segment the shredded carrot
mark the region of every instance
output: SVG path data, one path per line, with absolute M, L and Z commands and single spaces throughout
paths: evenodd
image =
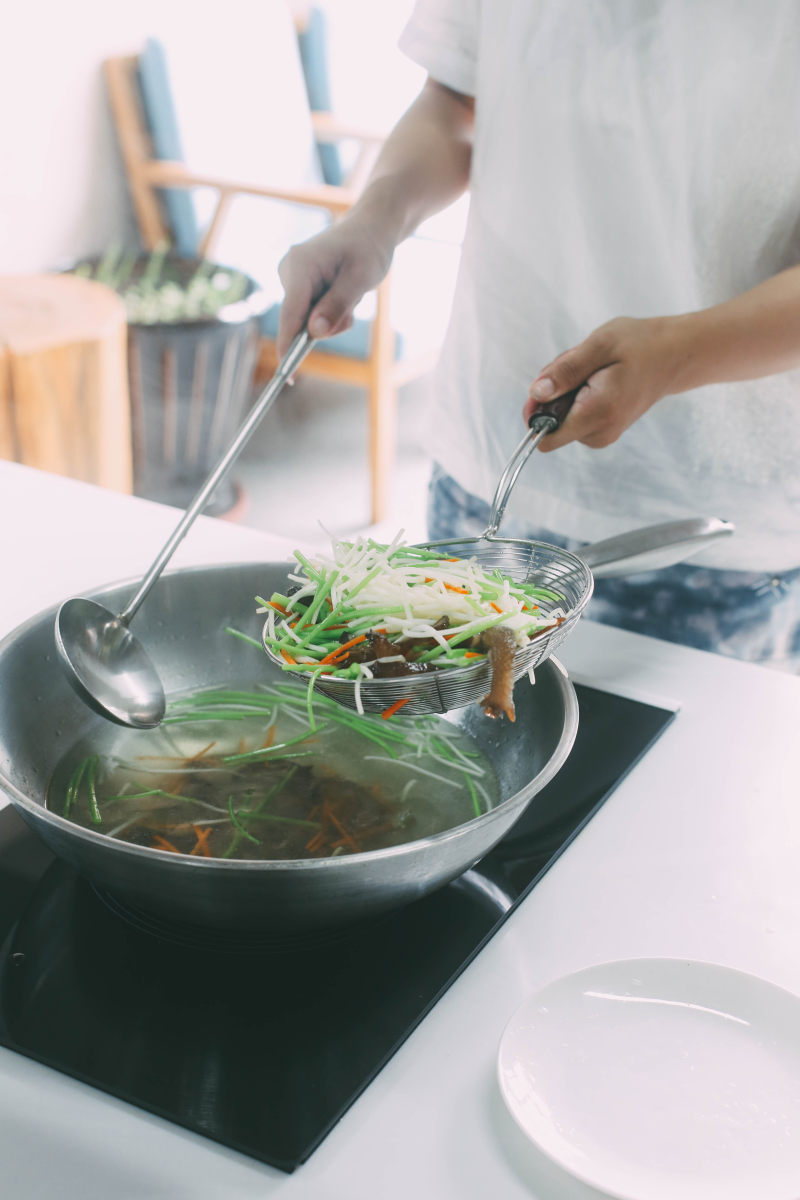
M 504 610 L 494 602 L 489 602 L 491 603 L 491 607 L 498 613 L 499 613 L 503 614 Z
M 362 642 L 366 641 L 366 635 L 362 634 L 337 647 L 336 649 L 326 656 L 319 660 L 321 664 L 333 664 L 352 647 Z
M 381 712 L 382 719 L 387 720 L 397 713 L 412 697 L 406 697 L 397 701 Z
M 272 724 L 261 746 L 262 749 L 267 749 L 273 744 L 275 735 L 275 726 Z
M 193 825 L 192 827 L 197 837 L 197 841 L 195 847 L 191 850 L 190 855 L 192 856 L 199 853 L 206 857 L 211 857 L 211 853 L 208 844 L 208 840 L 211 830 L 210 826 L 200 830 L 197 826 Z
M 359 852 L 360 848 L 354 837 L 350 833 L 344 825 L 336 816 L 326 801 L 323 805 L 323 815 L 334 825 L 348 845 L 356 852 Z
M 201 758 L 211 749 L 216 745 L 216 741 L 212 741 L 194 755 L 186 760 L 186 764 L 187 766 L 198 761 Z
M 465 658 L 469 658 L 484 657 L 480 652 L 471 651 L 467 651 L 463 654 Z
M 469 593 L 469 589 L 456 586 L 443 581 L 443 587 L 447 590 L 461 594 L 468 595 Z M 426 583 L 430 583 L 435 582 L 434 578 L 425 576 L 424 581 Z M 454 559 L 445 559 L 441 561 L 458 561 Z
M 286 616 L 291 615 L 289 610 L 281 605 L 272 601 L 268 601 L 269 606 Z
M 343 654 L 339 654 L 334 657 L 329 659 L 327 664 L 330 668 L 335 669 L 346 664 L 347 660 L 347 651 Z
M 158 844 L 158 848 L 164 849 L 174 853 L 180 853 L 180 851 L 168 840 L 156 834 L 154 837 L 154 842 Z
M 314 854 L 319 850 L 323 850 L 325 843 L 325 839 L 331 835 L 324 829 L 320 829 L 314 835 L 311 841 L 306 841 L 306 849 L 309 853 Z
M 296 665 L 297 660 L 292 657 L 285 649 L 281 649 L 281 654 L 287 663 L 291 665 Z

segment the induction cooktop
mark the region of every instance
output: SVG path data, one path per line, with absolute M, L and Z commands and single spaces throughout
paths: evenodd
M 69 866 L 57 860 L 11 807 L 0 811 L 0 1045 L 289 1173 L 303 1162 L 589 820 L 674 717 L 674 712 L 577 684 L 580 716 L 576 743 L 565 765 L 498 845 L 476 866 L 432 895 L 357 928 L 280 940 L 197 938 L 176 927 L 154 926 L 97 892 Z

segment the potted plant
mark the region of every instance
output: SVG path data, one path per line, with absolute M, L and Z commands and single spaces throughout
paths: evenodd
M 128 364 L 135 494 L 185 508 L 209 474 L 241 424 L 252 393 L 261 317 L 269 302 L 257 284 L 242 272 L 205 260 L 182 258 L 161 247 L 146 255 L 115 248 L 101 256 L 83 260 L 70 268 L 71 273 L 105 284 L 124 299 L 128 323 Z M 205 511 L 213 515 L 228 511 L 236 504 L 238 489 L 230 480 L 221 483 Z

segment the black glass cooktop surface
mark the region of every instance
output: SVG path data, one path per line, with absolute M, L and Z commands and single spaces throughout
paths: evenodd
M 176 931 L 141 927 L 119 913 L 68 866 L 56 860 L 11 807 L 0 811 L 0 1044 L 189 1129 L 285 1171 L 292 1171 L 308 1156 L 673 718 L 672 712 L 578 685 L 580 720 L 576 743 L 566 764 L 507 835 L 476 867 L 434 894 L 357 929 L 298 937 L 290 943 L 194 944 Z

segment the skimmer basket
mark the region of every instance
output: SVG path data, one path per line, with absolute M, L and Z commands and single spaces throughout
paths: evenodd
M 531 583 L 557 594 L 558 601 L 539 601 L 541 621 L 546 622 L 549 613 L 559 608 L 564 616 L 557 625 L 536 635 L 516 652 L 513 671 L 515 681 L 549 657 L 573 630 L 591 596 L 594 581 L 590 569 L 577 555 L 555 546 L 535 541 L 499 537 L 498 530 L 509 496 L 522 467 L 543 436 L 558 427 L 572 400 L 573 394 L 536 411 L 531 421 L 531 427 L 512 455 L 497 486 L 486 531 L 479 537 L 425 543 L 422 547 L 448 557 L 474 559 L 483 570 L 497 569 L 514 582 Z M 358 685 L 352 680 L 317 674 L 314 689 L 349 708 L 372 713 L 382 712 L 403 700 L 402 715 L 443 713 L 481 700 L 490 689 L 491 665 L 486 657 L 467 667 L 441 667 L 397 678 L 362 679 Z M 287 671 L 308 686 L 308 672 Z M 284 668 L 284 664 L 265 642 L 266 653 Z
M 547 544 L 530 541 L 483 537 L 425 544 L 426 549 L 441 550 L 442 557 L 474 558 L 485 569 L 498 569 L 515 582 L 529 582 L 550 589 L 561 597 L 559 604 L 540 601 L 541 618 L 546 622 L 549 610 L 560 608 L 566 615 L 559 625 L 536 636 L 515 653 L 513 678 L 518 679 L 549 657 L 574 628 L 591 596 L 593 582 L 590 570 L 575 554 Z M 379 713 L 403 699 L 402 715 L 443 713 L 481 700 L 489 690 L 491 670 L 488 659 L 481 659 L 475 665 L 461 668 L 439 668 L 403 677 L 362 680 L 359 691 L 364 712 Z M 355 682 L 351 680 L 319 675 L 314 689 L 353 710 L 358 707 Z M 286 671 L 290 675 L 308 685 L 308 673 Z M 266 646 L 269 656 L 276 658 Z

